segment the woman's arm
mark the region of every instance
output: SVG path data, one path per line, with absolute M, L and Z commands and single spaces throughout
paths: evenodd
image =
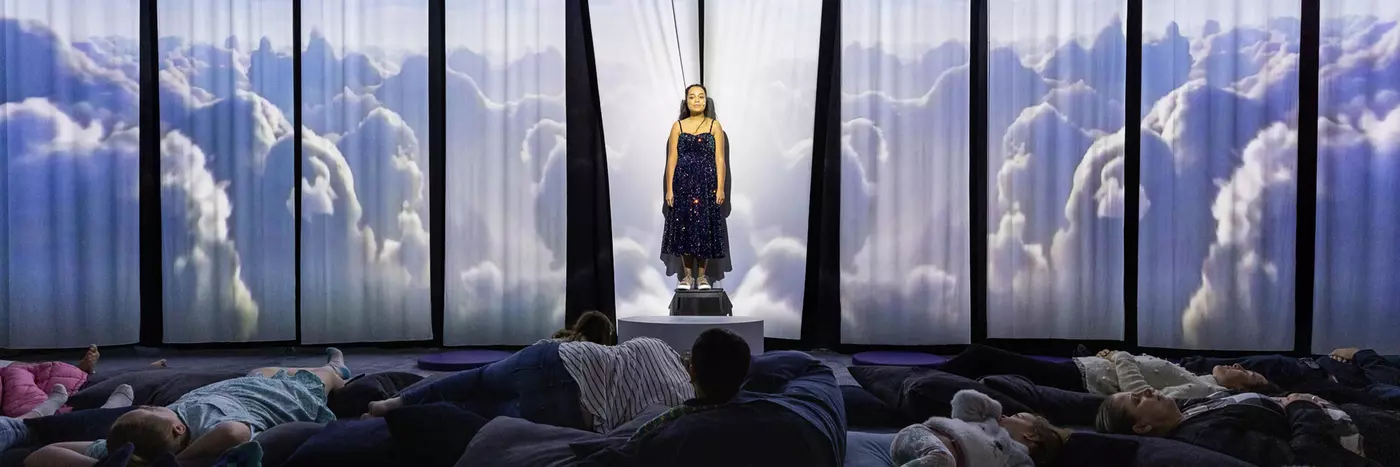
M 1118 379 L 1118 384 L 1121 391 L 1127 392 L 1131 392 L 1150 387 L 1141 373 L 1138 365 L 1134 357 L 1129 353 L 1121 351 L 1117 351 L 1110 354 L 1110 359 L 1114 364 Z
M 678 154 L 677 145 L 681 127 L 679 121 L 673 123 L 668 140 L 668 150 L 666 166 L 665 191 L 666 202 L 670 206 L 673 202 L 673 193 L 672 188 L 675 168 L 677 164 Z
M 726 143 L 725 135 L 722 127 L 718 121 L 714 121 L 712 131 L 716 146 L 715 151 L 715 155 L 717 175 L 717 201 L 722 205 L 724 193 L 726 168 L 727 163 L 725 151 Z

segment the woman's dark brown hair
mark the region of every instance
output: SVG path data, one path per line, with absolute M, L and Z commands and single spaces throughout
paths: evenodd
M 571 330 L 577 340 L 583 340 L 603 345 L 615 345 L 615 330 L 612 321 L 605 315 L 598 311 L 588 311 L 578 318 Z
M 1032 432 L 1036 435 L 1037 439 L 1035 446 L 1028 446 L 1028 452 L 1033 461 L 1038 465 L 1044 465 L 1053 463 L 1063 449 L 1064 441 L 1060 434 L 1058 429 L 1045 418 L 1037 415 L 1032 424 Z

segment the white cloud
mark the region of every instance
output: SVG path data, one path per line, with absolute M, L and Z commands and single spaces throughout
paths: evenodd
M 1184 344 L 1192 348 L 1237 349 L 1291 349 L 1294 310 L 1293 277 L 1294 244 L 1296 240 L 1297 159 L 1296 132 L 1281 124 L 1276 124 L 1261 133 L 1244 151 L 1244 163 L 1223 186 L 1212 207 L 1217 226 L 1215 238 L 1202 268 L 1202 283 L 1183 315 Z

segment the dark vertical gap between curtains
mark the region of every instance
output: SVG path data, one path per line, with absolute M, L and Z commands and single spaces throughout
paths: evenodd
M 697 26 L 698 36 L 699 74 L 699 83 L 703 85 L 705 76 L 705 10 L 705 0 L 698 0 L 697 3 L 698 28 Z M 677 44 L 679 52 L 681 44 Z M 672 7 L 674 8 L 674 0 L 672 0 Z M 681 54 L 683 58 L 683 50 Z
M 139 79 L 140 119 L 139 161 L 140 207 L 140 272 L 141 276 L 140 301 L 140 344 L 146 346 L 157 346 L 163 343 L 163 298 L 162 263 L 163 259 L 160 202 L 160 141 L 158 56 L 157 0 L 142 0 L 140 4 L 140 51 L 139 64 L 141 71 Z
M 841 309 L 840 304 L 840 270 L 841 124 L 841 0 L 824 0 L 822 5 L 813 136 L 808 246 L 801 326 L 801 344 L 811 348 L 834 348 L 840 344 Z
M 428 52 L 429 66 L 429 121 L 430 135 L 428 155 L 431 170 L 429 175 L 430 233 L 430 271 L 432 346 L 441 346 L 445 335 L 445 276 L 446 202 L 445 198 L 446 176 L 446 136 L 446 98 L 447 48 L 445 39 L 446 23 L 445 2 L 432 0 L 429 4 L 429 48 Z
M 1318 129 L 1319 107 L 1318 96 L 1320 59 L 1321 9 L 1319 1 L 1304 0 L 1302 10 L 1301 47 L 1299 67 L 1299 104 L 1297 132 L 1297 223 L 1295 281 L 1295 315 L 1294 354 L 1311 355 L 1314 308 L 1314 294 L 1317 174 L 1318 158 Z
M 1137 307 L 1138 245 L 1140 206 L 1140 143 L 1141 137 L 1140 124 L 1142 69 L 1142 0 L 1127 0 L 1126 58 L 1125 115 L 1124 136 L 1125 184 L 1124 245 L 1123 269 L 1124 279 L 1124 348 L 1135 349 L 1138 345 L 1138 311 Z
M 303 147 L 302 75 L 303 70 L 302 47 L 302 1 L 292 1 L 293 89 L 293 100 L 294 154 L 295 162 L 293 166 L 294 176 L 294 213 L 296 221 L 295 226 L 295 258 L 296 272 L 295 303 L 296 345 L 302 342 L 301 258 L 302 238 L 302 211 Z
M 989 0 L 974 0 L 971 13 L 970 74 L 971 90 L 969 116 L 971 122 L 969 174 L 970 205 L 970 242 L 971 336 L 971 343 L 981 343 L 987 339 L 988 325 L 987 319 L 988 207 L 988 192 L 987 182 L 989 137 L 988 133 L 989 73 Z
M 587 0 L 569 0 L 566 7 L 566 101 L 568 134 L 566 146 L 568 166 L 566 177 L 567 214 L 566 323 L 571 323 L 585 311 L 596 310 L 615 320 L 615 297 L 610 202 L 605 145 L 591 25 Z

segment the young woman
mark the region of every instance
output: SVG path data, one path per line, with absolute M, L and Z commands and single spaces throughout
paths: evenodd
M 668 144 L 668 154 L 666 167 L 665 200 L 670 212 L 666 220 L 662 244 L 662 254 L 682 257 L 683 276 L 678 283 L 677 290 L 711 288 L 705 273 L 706 260 L 725 257 L 727 233 L 722 210 L 725 199 L 724 189 L 726 168 L 725 137 L 722 126 L 716 121 L 713 104 L 702 85 L 694 84 L 687 88 L 678 119 L 672 126 Z

